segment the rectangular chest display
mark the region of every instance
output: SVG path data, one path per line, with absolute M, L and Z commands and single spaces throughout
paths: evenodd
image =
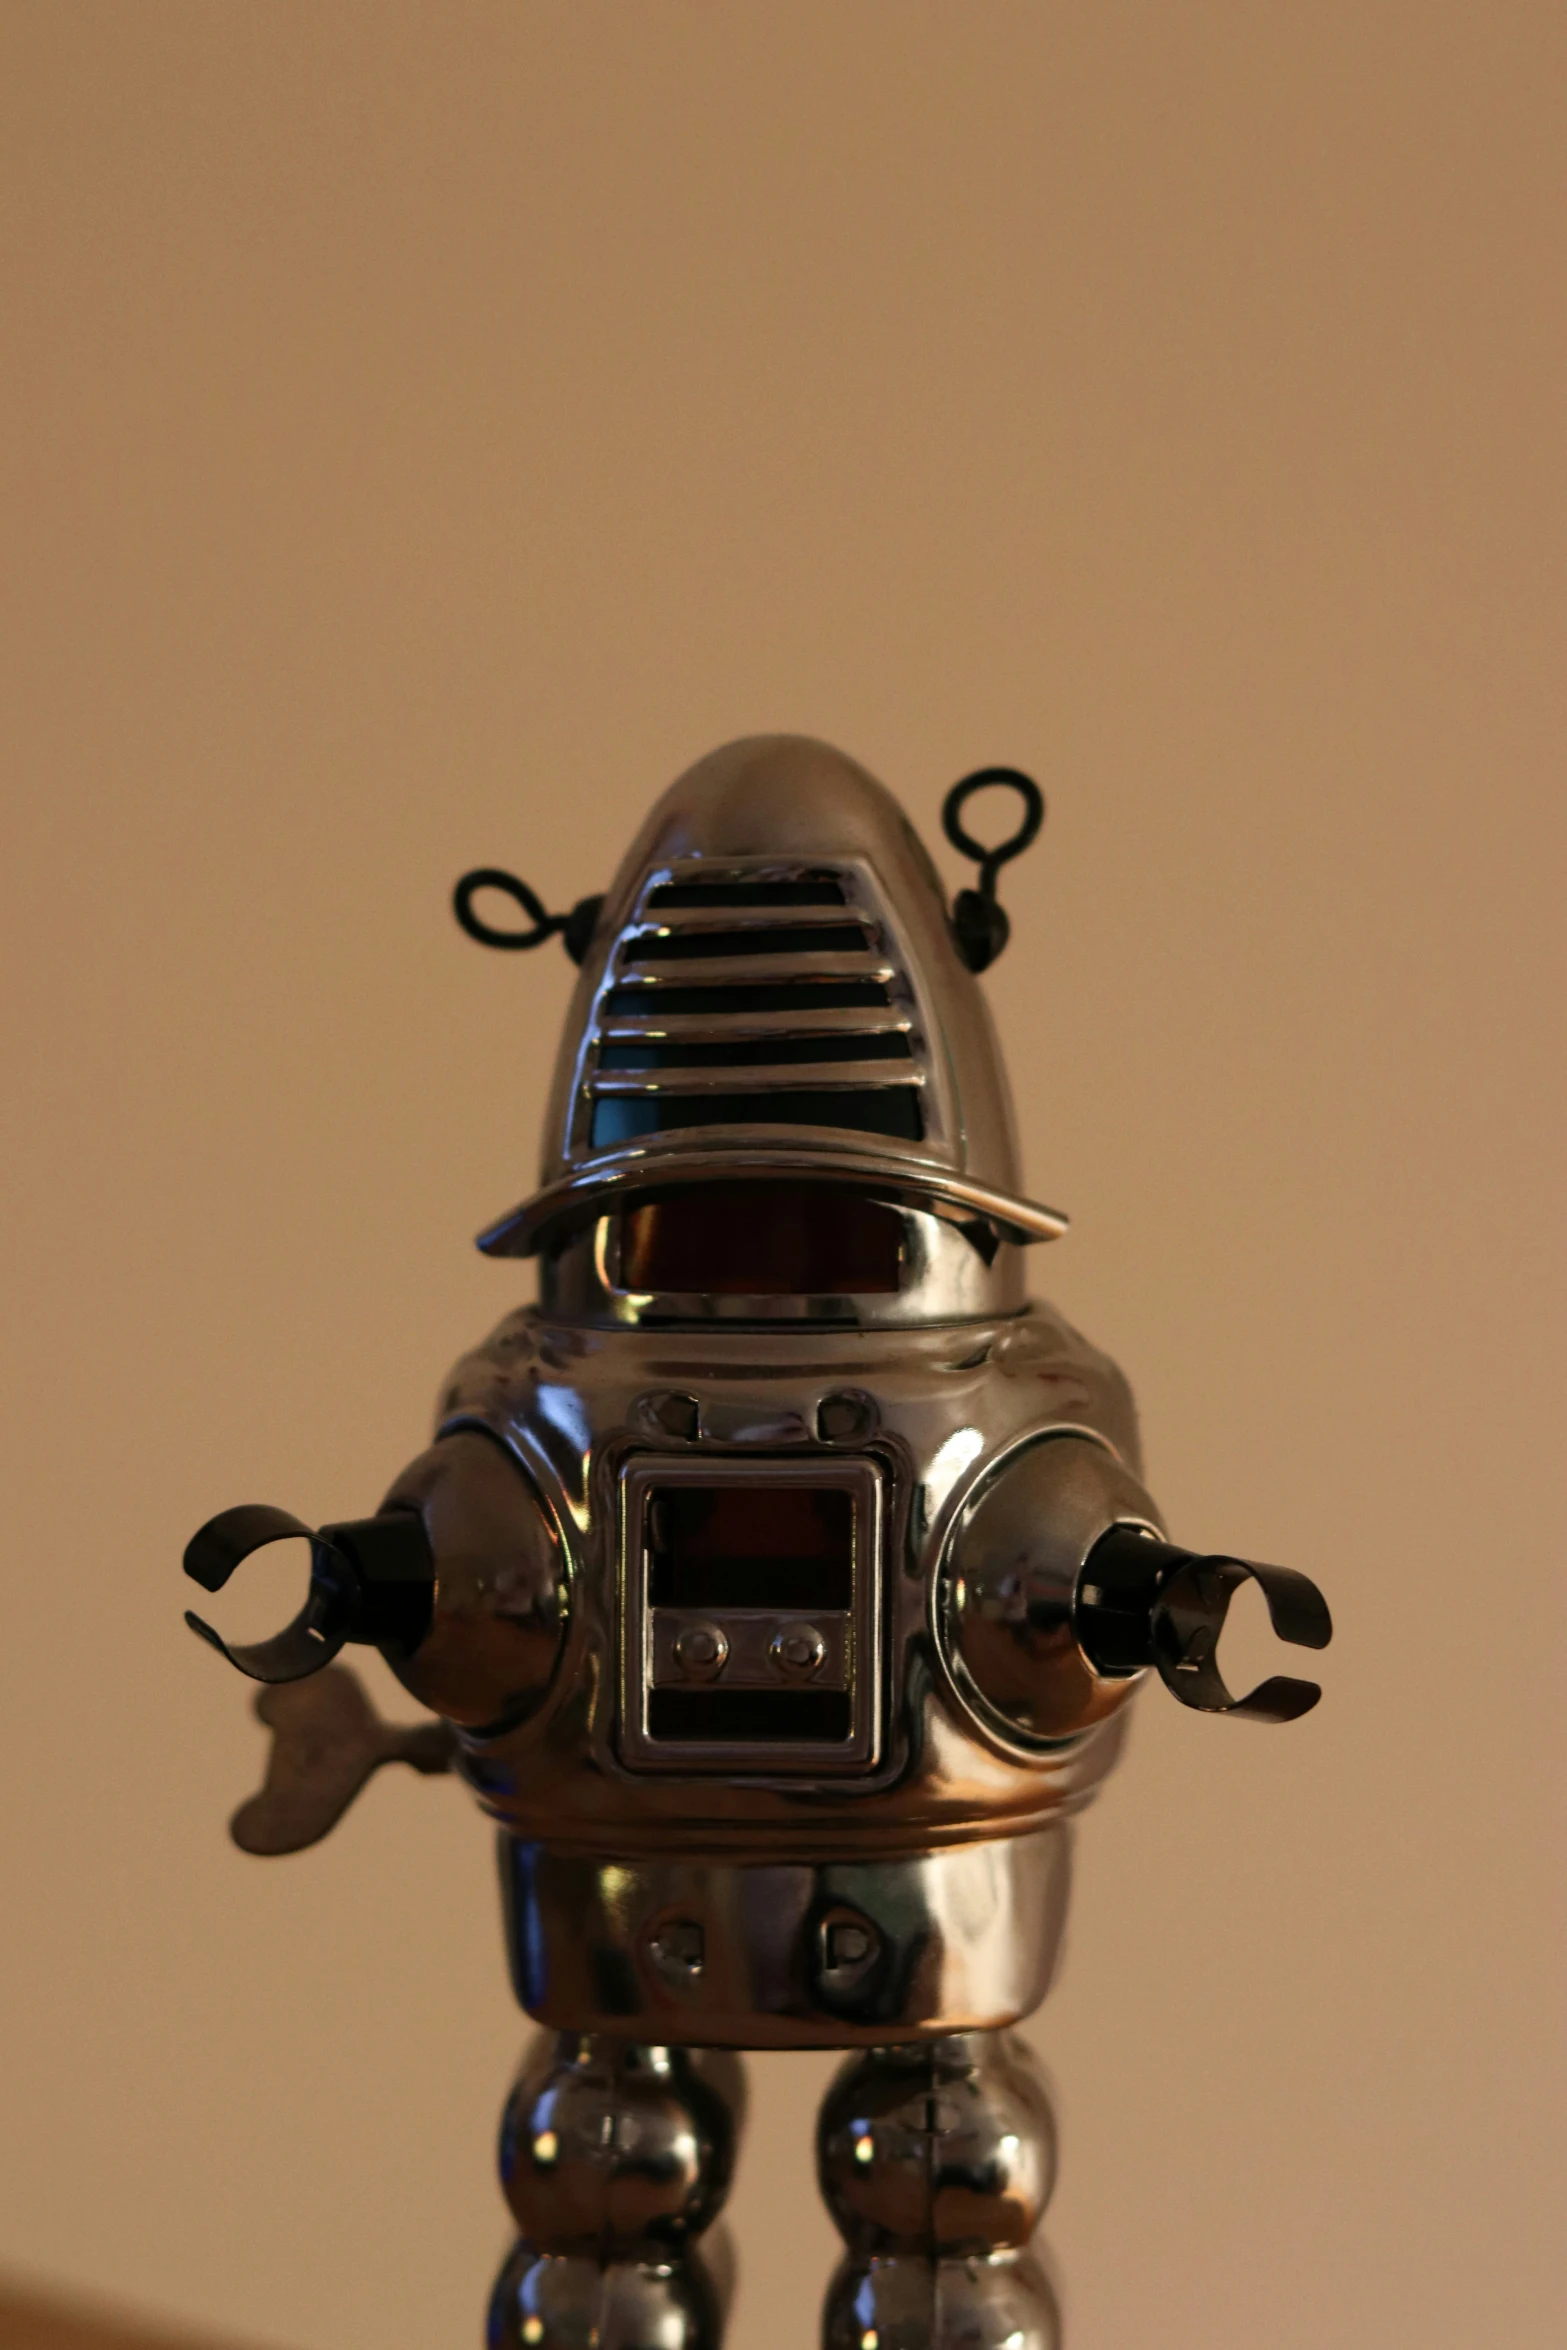
M 623 1472 L 621 1532 L 621 1751 L 632 1767 L 734 1776 L 821 1775 L 868 1768 L 876 1759 L 880 1682 L 879 1583 L 882 1525 L 880 1472 L 871 1461 L 824 1456 L 809 1459 L 643 1458 Z

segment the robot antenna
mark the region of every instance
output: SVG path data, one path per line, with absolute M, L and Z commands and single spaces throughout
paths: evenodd
M 960 892 L 953 905 L 952 922 L 958 952 L 971 971 L 981 972 L 997 959 L 1010 939 L 1010 921 L 997 899 L 999 868 L 1031 846 L 1041 830 L 1045 814 L 1045 797 L 1036 782 L 1022 771 L 1006 766 L 992 766 L 974 772 L 951 788 L 943 802 L 942 826 L 951 844 L 979 865 L 979 888 Z M 1020 794 L 1025 804 L 1023 820 L 1014 835 L 991 848 L 975 840 L 961 822 L 961 810 L 973 793 L 993 785 L 1006 785 Z
M 455 886 L 452 905 L 459 925 L 473 939 L 488 947 L 513 951 L 530 950 L 558 933 L 575 965 L 583 962 L 603 901 L 602 894 L 583 898 L 567 914 L 549 914 L 537 894 L 524 881 L 501 868 L 478 868 L 464 875 Z M 473 897 L 482 889 L 494 890 L 512 898 L 529 918 L 533 927 L 523 930 L 498 929 L 474 912 Z

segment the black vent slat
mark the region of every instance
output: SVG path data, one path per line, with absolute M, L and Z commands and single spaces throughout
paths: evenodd
M 649 910 L 768 908 L 773 907 L 837 907 L 846 904 L 845 890 L 838 881 L 827 879 L 774 882 L 696 882 L 664 885 L 653 890 L 647 901 Z
M 650 1564 L 649 1598 L 652 1605 L 697 1609 L 748 1607 L 800 1613 L 845 1610 L 852 1606 L 852 1555 L 846 1550 L 842 1557 L 809 1559 L 655 1557 Z
M 744 1143 L 747 1128 L 783 1135 L 803 1128 L 921 1145 L 944 1127 L 937 1098 L 927 1100 L 930 1054 L 912 1011 L 910 982 L 866 876 L 824 865 L 756 859 L 703 868 L 695 861 L 675 861 L 640 898 L 613 949 L 606 985 L 595 1001 L 572 1126 L 572 1153 L 625 1149 L 646 1138 L 712 1130 L 714 1142 Z
M 714 931 L 673 931 L 634 940 L 628 948 L 628 958 L 633 962 L 730 959 L 736 957 L 817 953 L 868 953 L 874 950 L 871 935 L 855 922 L 807 926 L 776 926 Z
M 683 1068 L 691 1069 L 912 1059 L 910 1038 L 900 1030 L 868 1034 L 834 1034 L 808 1038 L 767 1036 L 736 1042 L 659 1042 L 606 1044 L 600 1051 L 598 1066 L 604 1071 L 637 1071 Z
M 610 989 L 605 1003 L 610 1014 L 725 1015 L 781 1011 L 807 1013 L 817 1010 L 888 1008 L 893 1000 L 887 986 L 879 981 L 803 980 L 796 982 L 740 984 L 702 988 L 670 986 L 621 986 Z
M 918 1089 L 910 1085 L 881 1087 L 788 1091 L 742 1094 L 637 1094 L 600 1097 L 594 1101 L 591 1132 L 592 1147 L 611 1147 L 650 1134 L 710 1125 L 802 1125 L 871 1133 L 912 1141 L 923 1140 L 924 1124 Z
M 842 1741 L 850 1737 L 853 1705 L 849 1693 L 823 1690 L 655 1689 L 648 1696 L 648 1730 L 654 1738 L 677 1741 Z

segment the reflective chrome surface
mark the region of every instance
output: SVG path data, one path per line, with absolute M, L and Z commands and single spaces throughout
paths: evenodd
M 479 1423 L 514 1449 L 560 1532 L 571 1592 L 561 1664 L 537 1713 L 504 1736 L 464 1735 L 461 1766 L 487 1810 L 514 1835 L 625 1865 L 653 1859 L 834 1862 L 899 1857 L 1044 1826 L 1084 1802 L 1114 1761 L 1129 1680 L 1106 1680 L 1085 1723 L 1027 1751 L 959 1687 L 938 1634 L 934 1593 L 952 1529 L 996 1460 L 1049 1427 L 1089 1432 L 1085 1450 L 1114 1477 L 1110 1446 L 1134 1459 L 1137 1434 L 1129 1395 L 1116 1369 L 1046 1307 L 1013 1317 L 948 1327 L 854 1332 L 604 1329 L 555 1323 L 525 1308 L 459 1367 L 443 1399 L 449 1431 Z M 882 1652 L 878 1743 L 872 1767 L 830 1785 L 783 1771 L 654 1772 L 626 1737 L 622 1647 L 621 1480 L 631 1465 L 701 1477 L 709 1464 L 765 1485 L 781 1464 L 830 1475 L 837 1461 L 880 1477 L 885 1517 L 875 1606 Z
M 385 1659 L 411 1694 L 453 1723 L 479 1731 L 522 1721 L 541 1705 L 560 1659 L 566 1598 L 567 1556 L 549 1507 L 512 1450 L 485 1433 L 458 1431 L 446 1435 L 401 1474 L 383 1505 L 419 1508 L 436 1565 L 430 1632 L 411 1655 L 388 1647 Z
M 717 1323 L 839 1325 L 868 1328 L 969 1321 L 1020 1312 L 1025 1302 L 1023 1263 L 1016 1242 L 996 1242 L 990 1227 L 973 1232 L 948 1216 L 902 1204 L 902 1272 L 896 1290 L 871 1293 L 766 1294 L 648 1293 L 622 1286 L 618 1210 L 564 1231 L 540 1252 L 540 1310 L 551 1319 L 602 1325 L 654 1325 Z M 766 1173 L 776 1179 L 778 1161 L 769 1157 Z
M 582 1216 L 627 1186 L 686 1180 L 707 1171 L 835 1174 L 909 1200 L 943 1200 L 997 1217 L 1019 1239 L 1054 1238 L 1065 1219 L 1022 1198 L 1008 1091 L 984 994 L 955 949 L 941 881 L 899 805 L 862 767 L 826 745 L 796 736 L 762 736 L 732 744 L 697 763 L 662 796 L 627 853 L 601 909 L 573 999 L 546 1120 L 540 1192 L 484 1237 L 492 1253 L 529 1253 L 562 1215 Z
M 1015 2033 L 955 2034 L 917 2049 L 876 2049 L 843 2065 L 827 2093 L 818 2121 L 817 2152 L 821 2192 L 847 2244 L 860 2252 L 923 2251 L 929 2255 L 978 2253 L 1023 2247 L 1034 2235 L 1055 2182 L 1055 2125 L 1044 2078 L 1032 2051 Z
M 890 1861 L 735 1865 L 720 1862 L 594 1859 L 503 1836 L 499 1849 L 509 1949 L 518 1999 L 540 2021 L 593 2032 L 635 2033 L 673 2044 L 745 2047 L 845 2046 L 913 2040 L 1012 2023 L 1044 1999 L 1057 1961 L 1070 1887 L 1070 1828 L 1064 1823 L 1047 1829 Z
M 920 2253 L 847 2257 L 829 2288 L 821 2338 L 823 2350 L 956 2350 L 1060 2350 L 1061 2328 L 1057 2302 L 1045 2268 L 1033 2254 L 1025 2250 L 982 2257 L 930 2259 Z
M 766 1777 L 829 1779 L 874 1768 L 882 1708 L 880 1587 L 885 1515 L 882 1472 L 865 1459 L 813 1450 L 806 1458 L 772 1459 L 759 1469 L 743 1456 L 637 1454 L 623 1470 L 620 1489 L 620 1758 L 629 1768 L 738 1779 Z M 776 1504 L 794 1497 L 841 1497 L 852 1518 L 845 1591 L 804 1618 L 796 1606 L 658 1604 L 647 1520 L 681 1492 L 740 1493 L 758 1489 Z M 763 1703 L 789 1711 L 790 1693 L 841 1697 L 844 1719 L 832 1734 L 764 1736 L 752 1727 Z M 702 1697 L 681 1709 L 691 1728 L 662 1728 L 654 1712 L 662 1693 L 698 1689 L 720 1700 L 732 1693 L 748 1735 L 701 1730 Z M 741 1593 L 767 1560 L 750 1556 L 729 1562 L 730 1578 Z
M 1117 1709 L 1126 1694 L 1126 1678 L 1096 1672 L 1074 1636 L 1073 1609 L 1081 1568 L 1100 1536 L 1115 1524 L 1162 1531 L 1152 1499 L 1112 1452 L 1081 1437 L 1045 1432 L 1019 1443 L 990 1464 L 954 1523 L 942 1565 L 936 1605 L 944 1652 L 962 1693 L 989 1728 L 1021 1748 L 1039 1750 Z
M 844 2065 L 827 2091 L 817 2128 L 818 2171 L 823 2195 L 849 2249 L 827 2292 L 823 2341 L 862 2350 L 868 2341 L 897 2350 L 1055 2350 L 1060 2322 L 1046 2273 L 1028 2249 L 1055 2181 L 1055 2127 L 1045 2083 L 1033 2054 L 1014 2034 L 966 2034 L 940 2039 L 919 2050 L 874 2049 Z
M 419 1607 L 362 1632 L 453 1731 L 386 1732 L 344 1675 L 285 1705 L 267 1788 L 247 1812 L 252 1849 L 290 1849 L 320 1833 L 381 1759 L 458 1767 L 498 1827 L 511 1968 L 522 2005 L 561 2035 L 529 2054 L 506 2112 L 501 2173 L 521 2233 L 492 2297 L 491 2350 L 717 2350 L 724 2294 L 696 2244 L 727 2192 L 740 2107 L 737 2073 L 708 2052 L 745 2047 L 856 2047 L 826 2098 L 818 2140 L 822 2188 L 848 2247 L 826 2300 L 825 2350 L 1057 2350 L 1060 2322 L 1031 2239 L 1054 2178 L 1054 2128 L 1037 2068 L 1005 2031 L 1048 1991 L 1067 1909 L 1073 1819 L 1117 1758 L 1143 1647 L 1116 1646 L 1145 1563 L 1122 1526 L 1157 1536 L 1126 1382 L 1056 1312 L 1023 1301 L 1020 1247 L 1063 1230 L 1064 1218 L 1021 1197 L 1007 1088 L 983 995 L 957 950 L 938 876 L 895 801 L 826 745 L 776 735 L 732 745 L 690 770 L 654 808 L 594 919 L 587 900 L 565 929 L 584 956 L 547 1117 L 540 1191 L 482 1240 L 495 1256 L 542 1254 L 539 1307 L 513 1312 L 447 1382 L 437 1440 L 387 1497 L 420 1547 Z M 1184 1696 L 1230 1703 L 1210 1660 L 1231 1571 L 1265 1573 L 1213 1558 L 1177 1566 L 1143 1643 Z
M 486 2328 L 486 2350 L 719 2350 L 724 2314 L 719 2289 L 700 2253 L 597 2260 L 590 2255 L 538 2252 L 524 2241 L 517 2245 L 502 2270 L 491 2297 Z
M 715 2274 L 695 2249 L 695 2239 L 712 2224 L 728 2192 L 745 2104 L 744 2078 L 736 2058 L 583 2033 L 539 2036 L 527 2053 L 504 2113 L 500 2151 L 502 2185 L 521 2234 L 492 2295 L 488 2335 L 493 2350 L 716 2350 L 728 2295 L 724 2273 Z
M 744 2102 L 743 2077 L 735 2057 L 700 2060 L 684 2049 L 574 2033 L 540 2035 L 526 2054 L 503 2117 L 500 2156 L 502 2186 L 522 2234 L 535 2248 L 563 2252 L 586 2250 L 602 2256 L 651 2244 L 678 2250 L 714 2220 L 729 2190 Z

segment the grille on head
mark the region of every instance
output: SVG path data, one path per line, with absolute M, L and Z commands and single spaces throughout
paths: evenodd
M 865 876 L 855 869 L 782 869 L 777 867 L 668 870 L 651 879 L 613 950 L 585 1040 L 572 1136 L 573 1157 L 673 1131 L 735 1127 L 829 1129 L 921 1143 L 933 1129 L 928 1059 L 909 974 Z

